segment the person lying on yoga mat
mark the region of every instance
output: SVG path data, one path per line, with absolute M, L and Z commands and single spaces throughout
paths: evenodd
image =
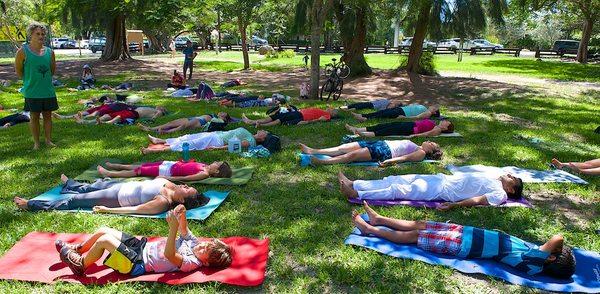
M 9 115 L 2 118 L 0 118 L 0 129 L 3 128 L 7 128 L 15 125 L 21 123 L 29 122 L 30 120 L 30 112 L 26 111 L 24 112 L 20 112 Z
M 350 104 L 346 106 L 341 106 L 340 109 L 346 111 L 352 109 L 358 110 L 363 109 L 373 109 L 377 111 L 386 109 L 390 109 L 403 106 L 401 102 L 393 102 L 388 99 L 378 99 L 373 101 L 361 102 Z
M 128 107 L 122 110 L 116 111 L 110 110 L 110 112 L 106 114 L 101 115 L 97 114 L 95 120 L 86 120 L 79 116 L 75 116 L 75 122 L 82 124 L 101 124 L 99 123 L 114 124 L 123 123 L 128 120 L 147 119 L 155 119 L 166 114 L 167 110 L 161 106 L 154 107 L 142 106 L 135 106 L 133 107 Z
M 223 178 L 231 178 L 232 174 L 232 170 L 227 162 L 220 161 L 209 164 L 195 162 L 193 159 L 188 161 L 167 161 L 149 162 L 138 164 L 121 164 L 106 162 L 105 164 L 111 171 L 99 165 L 97 168 L 99 174 L 105 177 L 116 178 L 147 177 L 160 177 L 172 181 L 199 181 L 210 177 Z
M 564 163 L 553 157 L 551 164 L 558 169 L 562 169 L 567 167 L 573 171 L 578 173 L 590 175 L 600 175 L 600 159 L 593 159 L 588 161 L 582 162 L 568 162 Z
M 244 123 L 252 125 L 256 127 L 265 126 L 272 126 L 281 124 L 286 125 L 299 125 L 322 121 L 330 121 L 332 118 L 337 117 L 337 110 L 333 108 L 328 108 L 325 110 L 318 108 L 307 108 L 283 113 L 279 112 L 264 119 L 252 120 L 248 119 L 243 113 L 242 118 Z
M 93 105 L 85 110 L 74 114 L 68 115 L 70 114 L 62 115 L 55 113 L 52 117 L 59 119 L 66 119 L 79 117 L 83 119 L 88 118 L 94 118 L 105 115 L 111 113 L 130 109 L 134 109 L 136 106 L 122 102 L 114 101 L 107 96 L 104 96 L 96 101 L 102 103 L 98 106 Z
M 167 86 L 169 88 L 183 89 L 187 88 L 186 84 L 185 77 L 180 74 L 177 70 L 174 70 L 173 75 L 171 78 L 171 83 L 168 83 Z
M 529 275 L 543 274 L 558 279 L 570 279 L 575 272 L 576 261 L 571 248 L 565 244 L 563 236 L 554 234 L 547 242 L 540 246 L 530 243 L 519 238 L 496 230 L 489 230 L 476 227 L 430 221 L 411 221 L 386 217 L 379 214 L 371 208 L 364 202 L 364 207 L 369 218 L 368 224 L 355 209 L 352 214 L 353 223 L 363 235 L 372 235 L 399 244 L 413 244 L 423 250 L 435 253 L 448 255 L 466 259 L 492 259 L 497 262 L 505 264 Z M 376 226 L 384 226 L 393 230 L 388 230 Z
M 414 174 L 384 177 L 380 180 L 360 180 L 350 181 L 341 171 L 338 175 L 341 191 L 347 198 L 357 198 L 363 200 L 403 200 L 426 201 L 446 201 L 437 208 L 443 211 L 458 207 L 483 206 L 498 206 L 504 204 L 509 198 L 517 200 L 522 198 L 523 183 L 521 179 L 508 174 L 495 178 L 489 177 L 482 173 L 461 173 L 452 175 L 438 174 L 434 175 L 422 174 Z
M 226 268 L 232 264 L 232 251 L 229 245 L 215 238 L 206 240 L 202 240 L 195 237 L 188 227 L 185 207 L 180 204 L 168 213 L 166 219 L 169 229 L 167 240 L 150 242 L 144 237 L 140 238 L 111 228 L 103 227 L 98 230 L 82 243 L 67 243 L 59 239 L 55 241 L 55 246 L 60 256 L 61 261 L 67 264 L 73 273 L 80 276 L 85 274 L 85 271 L 104 255 L 105 251 L 110 253 L 102 263 L 119 273 L 137 276 L 147 273 L 161 273 L 178 271 L 191 272 L 203 267 Z
M 171 133 L 183 130 L 202 128 L 209 122 L 214 118 L 218 118 L 222 120 L 227 123 L 231 121 L 231 118 L 228 113 L 224 112 L 220 112 L 217 114 L 207 114 L 199 116 L 184 118 L 177 119 L 161 125 L 154 127 L 149 127 L 142 124 L 138 123 L 138 126 L 143 130 L 148 132 L 151 131 L 157 132 L 159 134 L 164 134 Z
M 83 184 L 68 178 L 62 174 L 61 179 L 63 183 L 61 194 L 69 194 L 69 197 L 56 200 L 26 200 L 20 197 L 15 197 L 14 202 L 19 209 L 32 211 L 49 210 L 70 210 L 82 208 L 92 209 L 97 213 L 130 214 L 147 214 L 152 215 L 165 212 L 179 204 L 183 204 L 188 209 L 199 207 L 207 203 L 209 199 L 194 188 L 186 185 L 177 185 L 164 178 L 142 181 L 125 182 L 110 180 L 98 180 L 91 184 Z
M 454 133 L 454 124 L 448 120 L 442 120 L 436 125 L 434 121 L 429 119 L 425 119 L 412 122 L 395 122 L 378 124 L 373 126 L 363 127 L 361 128 L 352 126 L 348 124 L 345 125 L 346 129 L 354 134 L 364 137 L 387 136 L 406 136 L 407 138 L 418 137 L 426 137 L 437 136 L 443 133 Z
M 285 104 L 290 99 L 289 96 L 284 96 L 280 94 L 274 94 L 270 97 L 266 98 L 262 95 L 256 96 L 252 96 L 235 99 L 230 99 L 226 98 L 219 101 L 219 105 L 229 107 L 238 107 L 240 108 L 255 107 L 276 106 Z
M 141 150 L 142 154 L 155 153 L 169 151 L 177 151 L 181 153 L 184 143 L 189 143 L 189 151 L 196 150 L 228 149 L 228 142 L 235 137 L 239 139 L 243 148 L 260 144 L 265 141 L 270 134 L 266 131 L 260 130 L 254 135 L 244 128 L 237 128 L 237 129 L 226 131 L 202 132 L 203 133 L 190 134 L 174 138 L 164 139 L 156 138 L 152 136 L 148 135 L 150 142 L 156 146 L 142 147 Z
M 420 146 L 408 140 L 383 140 L 379 141 L 363 141 L 348 143 L 335 147 L 323 149 L 314 149 L 300 143 L 300 146 L 303 153 L 308 154 L 321 154 L 331 156 L 331 158 L 326 159 L 322 159 L 312 156 L 311 163 L 316 165 L 325 164 L 332 164 L 358 162 L 375 161 L 379 162 L 382 167 L 404 162 L 416 162 L 424 159 L 439 160 L 443 154 L 438 144 L 430 141 L 425 141 Z
M 433 117 L 440 117 L 439 106 L 435 105 L 428 107 L 426 107 L 420 104 L 409 104 L 411 105 L 399 106 L 385 109 L 371 113 L 367 114 L 360 114 L 351 112 L 354 118 L 360 122 L 363 122 L 369 119 L 376 118 L 409 118 L 417 120 L 418 119 L 427 119 Z

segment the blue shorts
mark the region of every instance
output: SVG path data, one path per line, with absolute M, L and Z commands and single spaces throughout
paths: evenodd
M 360 141 L 356 143 L 358 143 L 361 148 L 367 148 L 370 154 L 373 161 L 383 161 L 392 158 L 391 151 L 388 145 L 383 141 Z

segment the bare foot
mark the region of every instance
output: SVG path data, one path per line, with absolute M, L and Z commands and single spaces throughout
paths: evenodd
M 363 205 L 366 212 L 369 217 L 369 223 L 374 226 L 379 224 L 379 222 L 381 218 L 381 216 L 376 212 L 368 205 L 366 201 L 363 201 Z
M 57 114 L 59 113 L 52 112 L 52 114 L 51 114 L 53 118 L 58 119 L 62 119 L 61 115 Z
M 362 122 L 366 121 L 368 119 L 362 116 L 362 115 L 357 113 L 351 112 L 352 115 L 357 121 Z
M 75 117 L 74 115 L 74 120 L 78 123 L 80 124 L 84 123 L 83 119 L 80 115 L 76 115 Z
M 306 144 L 299 143 L 300 147 L 302 152 L 306 154 L 313 154 L 313 149 L 305 145 Z
M 555 158 L 554 157 L 551 161 L 552 165 L 553 165 L 558 169 L 560 169 L 564 167 L 564 164 L 557 159 Z
M 107 175 L 107 170 L 103 167 L 99 165 L 98 164 L 97 169 L 98 173 L 103 176 L 107 176 L 106 173 Z
M 321 165 L 322 163 L 322 161 L 318 158 L 314 156 L 311 156 L 310 159 L 311 165 L 317 166 L 315 165 Z
M 579 169 L 575 164 L 571 163 L 568 163 L 569 168 L 573 171 L 577 173 L 581 172 L 580 171 L 580 167 Z
M 148 132 L 146 131 L 150 131 L 150 128 L 149 127 L 144 125 L 140 123 L 137 123 L 137 126 L 142 130 Z
M 356 210 L 353 210 L 352 215 L 352 220 L 354 225 L 359 229 L 361 233 L 365 235 L 370 234 L 371 229 L 372 225 L 371 227 L 360 215 Z
M 67 182 L 69 179 L 65 174 L 61 174 L 61 181 L 63 184 Z
M 247 124 L 252 124 L 254 123 L 253 120 L 248 119 L 246 115 L 244 114 L 242 114 L 242 121 Z
M 153 143 L 153 144 L 157 144 L 161 143 L 159 138 L 154 137 L 149 134 L 148 133 L 148 137 L 149 141 Z
M 46 143 L 45 144 L 50 147 L 56 147 L 57 145 L 52 142 L 48 140 L 44 142 Z
M 24 199 L 20 197 L 14 197 L 13 201 L 18 208 L 22 210 L 28 210 L 28 205 L 27 207 L 28 200 Z
M 340 106 L 339 109 L 343 111 L 349 111 L 350 109 L 349 110 L 348 106 Z
M 338 181 L 339 179 L 341 193 L 343 194 L 348 198 L 358 198 L 358 192 L 353 189 L 352 185 L 352 181 L 351 181 L 341 172 L 339 172 L 338 177 Z
M 349 131 L 353 133 L 355 133 L 355 132 L 357 128 L 352 126 L 348 124 L 345 124 L 345 128 Z
M 140 150 L 143 155 L 146 155 L 148 150 L 149 149 L 145 147 L 141 147 Z
M 101 117 L 96 117 L 96 125 L 98 125 L 102 123 L 102 122 L 100 118 Z
M 34 145 L 32 149 L 35 150 L 39 150 L 40 146 L 39 147 L 39 143 L 34 143 Z

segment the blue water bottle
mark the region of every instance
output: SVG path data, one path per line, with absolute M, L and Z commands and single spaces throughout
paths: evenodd
M 188 142 L 184 142 L 182 145 L 182 155 L 183 159 L 185 162 L 189 161 L 190 157 L 189 147 L 189 143 Z

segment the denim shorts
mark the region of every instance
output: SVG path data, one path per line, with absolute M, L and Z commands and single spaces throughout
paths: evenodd
M 367 148 L 370 154 L 373 161 L 383 161 L 392 158 L 391 151 L 388 145 L 383 141 L 359 141 L 358 143 L 361 148 Z

